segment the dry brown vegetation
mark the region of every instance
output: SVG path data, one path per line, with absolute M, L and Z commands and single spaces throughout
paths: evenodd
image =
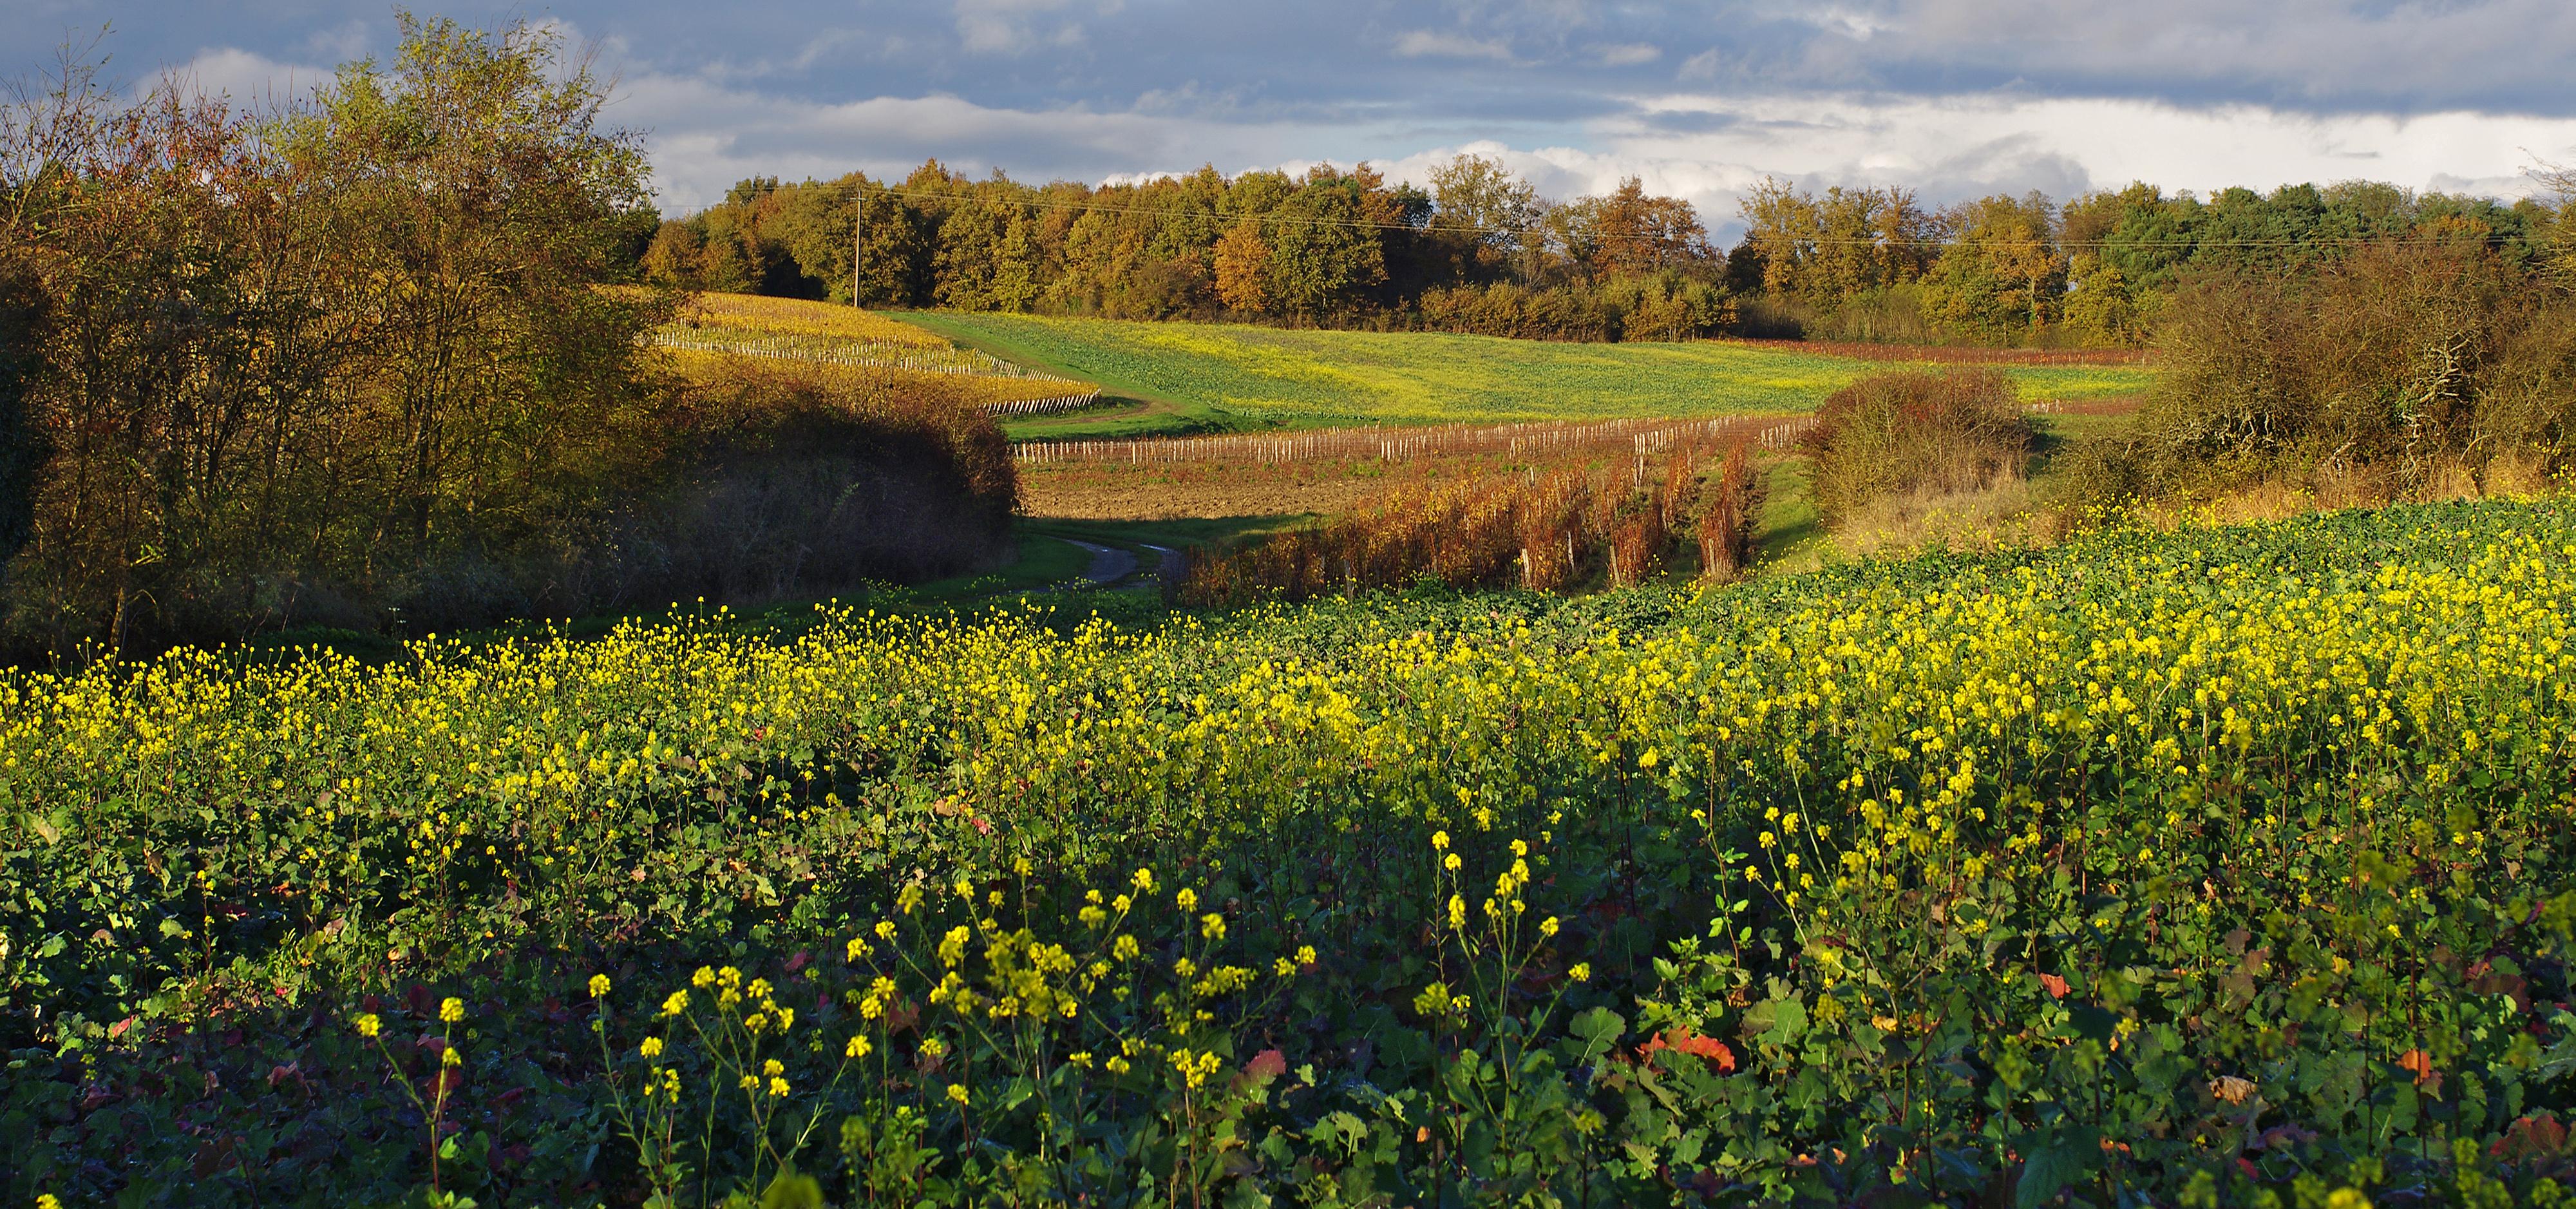
M 1642 458 L 1661 466 L 1671 448 L 1688 443 L 1713 446 L 1786 438 L 1797 417 L 1736 416 L 1710 420 L 1633 420 L 1331 429 L 1282 434 L 1021 443 L 1016 447 L 1025 512 L 1041 518 L 1134 520 L 1340 513 L 1399 488 L 1442 489 L 1467 480 L 1492 481 L 1537 467 L 1554 469 L 1573 463 L 1635 466 Z
M 1513 587 L 1539 591 L 1565 591 L 1593 584 L 1631 585 L 1674 568 L 1695 551 L 1702 575 L 1731 578 L 1749 562 L 1751 530 L 1760 499 L 1744 441 L 1735 441 L 1721 456 L 1713 439 L 1701 434 L 1620 462 L 1562 456 L 1545 463 L 1460 475 L 1444 481 L 1418 475 L 1316 525 L 1271 533 L 1195 561 L 1178 595 L 1197 604 L 1235 604 L 1276 595 L 1292 598 L 1397 586 L 1428 579 L 1454 587 Z

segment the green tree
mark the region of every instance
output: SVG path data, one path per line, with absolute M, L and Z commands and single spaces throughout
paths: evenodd
M 2107 261 L 2096 251 L 2081 251 L 2069 256 L 2069 289 L 2062 303 L 2064 322 L 2077 341 L 2088 345 L 2137 347 L 2143 345 L 2150 335 L 2151 295 L 2144 297 L 2131 287 L 2116 265 Z
M 859 306 L 913 307 L 930 301 L 926 291 L 933 254 L 934 237 L 923 213 L 886 189 L 862 187 L 859 204 L 860 216 Z
M 2034 192 L 2019 198 L 1993 196 L 1957 208 L 1948 216 L 1955 235 L 1922 283 L 1926 310 L 1951 333 L 2003 343 L 2056 322 L 2068 264 L 2053 242 L 2053 208 L 2045 196 Z
M 1340 173 L 1328 164 L 1310 170 L 1300 187 L 1269 214 L 1265 226 L 1270 242 L 1268 289 L 1275 303 L 1291 314 L 1310 319 L 1350 310 L 1360 302 L 1362 293 L 1385 279 L 1382 249 L 1363 206 L 1363 183 Z
M 596 464 L 643 378 L 639 335 L 658 317 L 653 307 L 594 289 L 609 276 L 622 215 L 646 205 L 645 164 L 635 137 L 601 125 L 605 93 L 587 62 L 564 60 L 555 32 L 521 23 L 492 33 L 404 15 L 402 51 L 389 70 L 367 61 L 346 67 L 281 129 L 279 143 L 288 164 L 330 198 L 337 220 L 331 310 L 357 318 L 369 334 L 364 393 L 389 463 L 383 473 L 393 531 L 423 557 L 442 544 L 495 536 L 586 496 L 618 468 Z
M 1770 294 L 1801 302 L 1827 315 L 1864 297 L 1920 279 L 1935 258 L 1939 224 L 1918 207 L 1910 190 L 1831 187 L 1820 197 L 1782 181 L 1766 177 L 1739 203 L 1739 213 L 1748 227 L 1744 242 L 1760 265 L 1760 285 Z
M 1524 280 L 1534 277 L 1545 247 L 1542 225 L 1547 208 L 1531 184 L 1512 175 L 1498 159 L 1462 153 L 1429 171 L 1433 212 L 1429 225 L 1434 238 L 1463 252 L 1458 275 L 1471 280 L 1505 269 Z
M 1025 211 L 1014 210 L 1007 219 L 1001 237 L 995 246 L 989 300 L 993 308 L 1008 311 L 1026 311 L 1041 297 L 1043 266 L 1035 224 Z

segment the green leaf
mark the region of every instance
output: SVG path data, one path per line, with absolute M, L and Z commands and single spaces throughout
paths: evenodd
M 2068 1186 L 2085 1178 L 2093 1161 L 2100 1154 L 2100 1136 L 2098 1131 L 2088 1127 L 2078 1129 L 2033 1152 L 2026 1161 L 2016 1192 L 2015 1202 L 2017 1209 L 2032 1209 L 2054 1197 Z
M 1788 1045 L 1802 1034 L 1807 1024 L 1807 1014 L 1802 1002 L 1795 998 L 1775 998 L 1762 1001 L 1747 1009 L 1742 1020 L 1749 1034 L 1758 1035 L 1765 1044 Z
M 792 1171 L 783 1171 L 765 1190 L 761 1199 L 761 1209 L 824 1209 L 824 1202 L 819 1182 L 812 1177 L 797 1174 Z
M 1624 1018 L 1605 1007 L 1596 1007 L 1576 1015 L 1570 1023 L 1570 1034 L 1583 1042 L 1579 1063 L 1607 1052 L 1626 1031 L 1627 1024 Z

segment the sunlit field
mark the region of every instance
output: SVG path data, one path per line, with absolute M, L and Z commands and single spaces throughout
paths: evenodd
M 1303 330 L 1237 325 L 1157 323 L 989 314 L 909 313 L 907 320 L 1016 360 L 1102 384 L 1108 391 L 1259 425 L 1311 426 L 1699 416 L 1811 410 L 1823 396 L 1859 377 L 1891 368 L 1889 362 L 1794 351 L 1772 344 L 1728 342 L 1577 344 L 1441 334 Z M 2152 367 L 2123 362 L 2097 365 L 2007 365 L 2025 401 L 2106 399 L 2140 394 L 2154 379 Z

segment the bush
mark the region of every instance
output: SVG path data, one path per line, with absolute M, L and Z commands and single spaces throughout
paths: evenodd
M 2576 309 L 2475 242 L 2437 244 L 2411 241 L 2362 248 L 2329 272 L 2305 282 L 2245 274 L 2203 279 L 2177 296 L 2162 334 L 2163 373 L 2128 434 L 2078 453 L 2079 491 L 2095 499 L 2233 490 L 2261 480 L 2315 492 L 2362 481 L 2386 495 L 2434 495 L 2497 458 L 2557 460 L 2576 406 Z
M 2023 475 L 2034 437 L 2009 378 L 1993 368 L 1969 368 L 1940 373 L 1907 371 L 1877 374 L 1853 383 L 1826 399 L 1805 442 L 1811 457 L 1811 492 L 1817 510 L 1829 523 L 1840 522 L 1873 500 L 1902 493 L 1934 495 L 1979 491 Z
M 2576 437 L 2576 304 L 2559 298 L 2535 310 L 2530 319 L 2503 339 L 2473 426 L 2472 445 L 2494 457 L 2518 450 L 2539 453 L 2550 462 L 2562 460 L 2571 437 Z

